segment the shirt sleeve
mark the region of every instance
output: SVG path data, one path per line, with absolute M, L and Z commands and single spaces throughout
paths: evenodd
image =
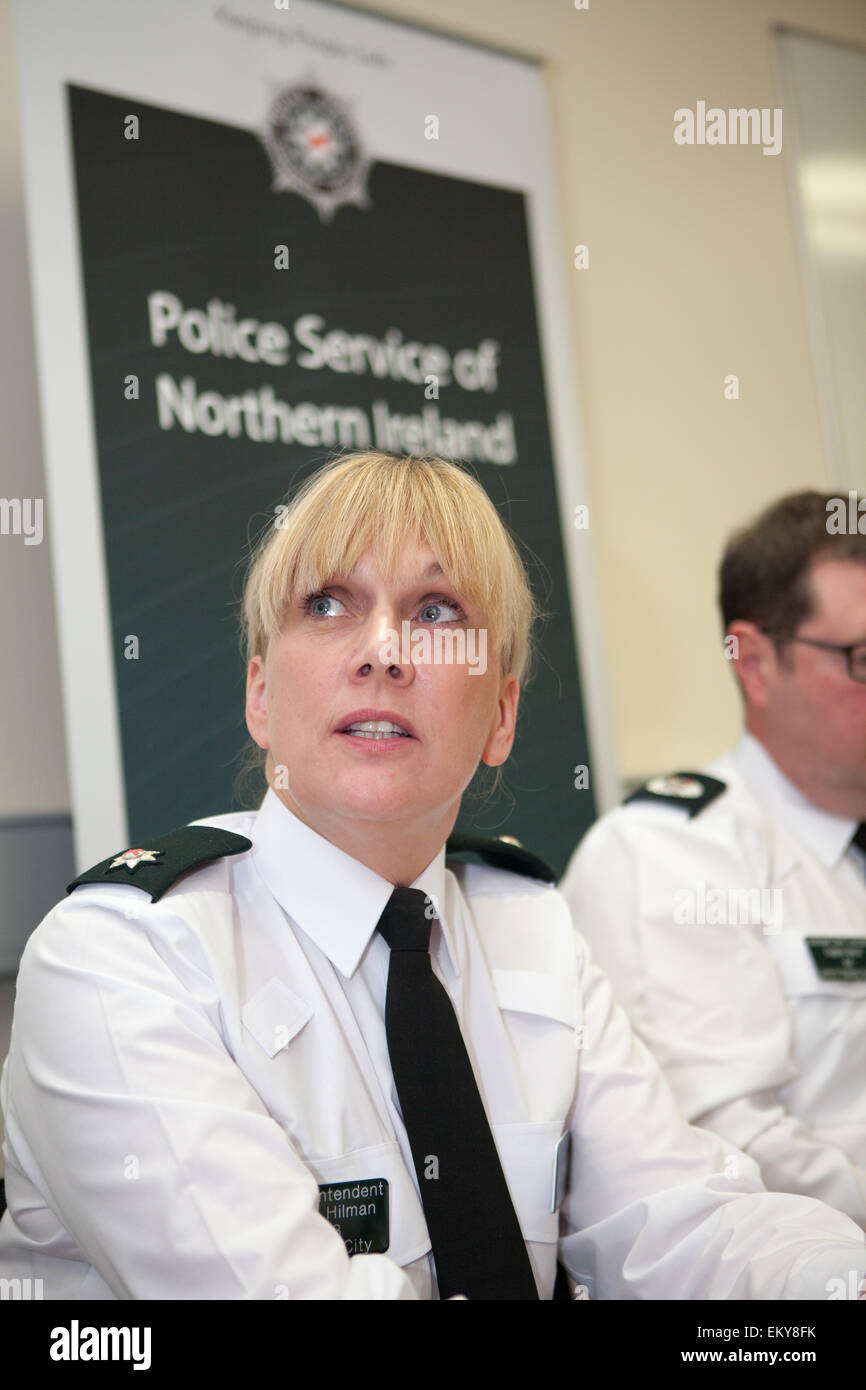
M 47 917 L 26 946 L 19 974 L 8 1076 L 7 1126 L 12 1142 L 26 1147 L 29 1168 L 80 1253 L 119 1299 L 412 1299 L 417 1296 L 407 1275 L 385 1255 L 348 1256 L 341 1237 L 318 1212 L 318 1183 L 231 1056 L 221 1032 L 219 990 L 201 944 L 166 900 L 150 906 L 133 887 L 78 890 Z
M 761 938 L 761 926 L 685 922 L 677 910 L 686 892 L 697 906 L 711 889 L 739 890 L 756 879 L 749 847 L 737 844 L 733 828 L 726 822 L 700 842 L 683 813 L 662 808 L 650 819 L 628 824 L 628 812 L 616 813 L 592 830 L 575 853 L 562 887 L 578 927 L 611 980 L 616 997 L 663 1069 L 680 1109 L 690 1122 L 709 1128 L 750 1154 L 761 1166 L 765 1184 L 773 1190 L 802 1193 L 837 1207 L 862 1227 L 866 1226 L 866 1172 L 837 1140 L 810 1129 L 787 1111 L 779 1092 L 796 1077 L 789 1010 L 776 966 Z
M 627 1016 L 614 1000 L 608 979 L 592 961 L 578 936 L 584 1015 L 577 1094 L 569 1122 L 572 1138 L 568 1193 L 563 1203 L 560 1257 L 573 1281 L 594 1297 L 609 1299 L 826 1299 L 866 1268 L 866 1238 L 846 1216 L 804 1196 L 766 1192 L 754 1161 L 717 1136 L 686 1123 L 655 1060 L 631 1029 Z
M 861 1228 L 866 1227 L 866 1170 L 852 1160 L 835 1138 L 809 1127 L 787 1111 L 774 1091 L 745 1096 L 697 1117 L 696 1123 L 736 1142 L 738 1134 L 743 1136 L 741 1146 L 760 1166 L 764 1182 L 770 1190 L 797 1192 L 814 1197 L 848 1214 Z M 764 1126 L 756 1133 L 757 1125 Z

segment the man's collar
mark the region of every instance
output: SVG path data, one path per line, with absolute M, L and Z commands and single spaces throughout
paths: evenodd
M 817 807 L 785 776 L 761 742 L 745 729 L 733 754 L 737 769 L 760 804 L 790 832 L 797 842 L 806 847 L 828 868 L 835 868 L 849 847 L 852 836 L 859 822 L 849 817 L 841 817 Z
M 395 885 L 319 834 L 288 809 L 272 788 L 268 789 L 251 832 L 255 865 L 263 881 L 286 912 L 347 978 L 354 973 L 371 939 Z M 410 886 L 430 895 L 439 913 L 445 913 L 445 844 Z M 457 973 L 455 946 L 446 922 L 442 919 L 442 933 L 451 968 Z

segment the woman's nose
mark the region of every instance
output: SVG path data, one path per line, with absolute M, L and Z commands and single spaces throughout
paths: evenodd
M 370 665 L 375 669 L 394 668 L 407 671 L 412 669 L 412 664 L 409 643 L 411 625 L 406 621 L 404 632 L 400 615 L 396 608 L 386 605 L 375 610 L 368 618 L 361 644 L 360 663 L 365 666 Z

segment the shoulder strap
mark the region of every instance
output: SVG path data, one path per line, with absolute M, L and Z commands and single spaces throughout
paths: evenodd
M 502 837 L 490 838 L 457 832 L 449 836 L 446 845 L 446 858 L 471 854 L 496 867 L 549 882 L 555 882 L 556 875 L 542 859 L 526 849 L 513 837 Z
M 132 848 L 108 858 L 80 875 L 67 886 L 67 894 L 82 885 L 100 883 L 128 883 L 148 893 L 153 901 L 157 900 L 185 873 L 224 856 L 237 854 L 252 848 L 252 842 L 247 838 L 217 827 L 202 825 L 186 825 L 150 840 L 147 848 Z
M 625 804 L 644 800 L 675 805 L 686 812 L 691 819 L 695 816 L 726 790 L 727 783 L 708 775 L 696 772 L 678 772 L 670 775 L 652 778 L 625 800 Z

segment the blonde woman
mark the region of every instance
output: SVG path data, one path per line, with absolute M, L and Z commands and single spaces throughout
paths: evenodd
M 866 1267 L 864 1236 L 847 1218 L 808 1198 L 765 1193 L 756 1165 L 723 1140 L 685 1124 L 658 1069 L 613 1002 L 541 860 L 497 841 L 483 847 L 483 866 L 445 858 L 463 793 L 480 763 L 501 768 L 512 746 L 535 609 L 519 553 L 482 488 L 454 463 L 364 454 L 335 460 L 310 478 L 259 547 L 246 580 L 247 727 L 263 758 L 267 789 L 258 811 L 218 815 L 114 855 L 80 878 L 32 935 L 21 962 L 11 1046 L 1 1085 L 7 1137 L 7 1211 L 0 1227 L 0 1275 L 44 1280 L 44 1298 L 114 1299 L 552 1299 L 560 1262 L 573 1294 L 605 1298 L 825 1298 L 829 1280 Z

